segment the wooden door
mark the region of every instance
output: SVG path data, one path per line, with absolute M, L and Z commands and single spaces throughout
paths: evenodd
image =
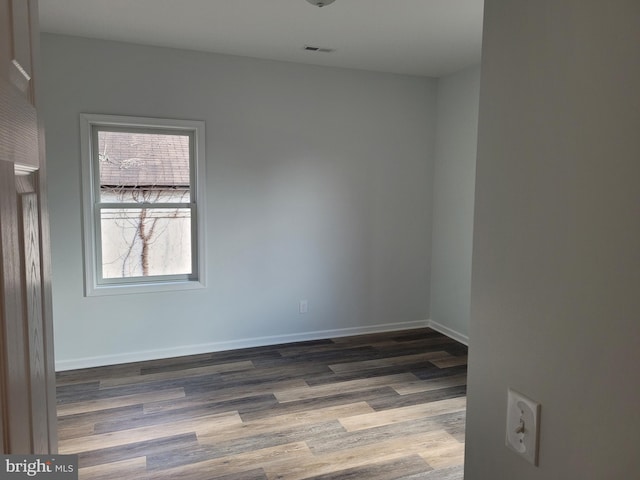
M 37 63 L 39 42 L 37 0 L 0 0 L 0 429 L 0 450 L 4 453 L 56 453 L 57 447 L 52 319 L 51 310 L 50 266 L 43 128 L 37 114 Z

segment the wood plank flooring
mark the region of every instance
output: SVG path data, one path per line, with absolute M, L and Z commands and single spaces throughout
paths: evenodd
M 281 480 L 394 480 L 462 480 L 466 399 L 466 347 L 426 327 L 414 330 L 287 344 L 57 373 L 57 387 L 60 454 L 79 454 L 80 479 Z

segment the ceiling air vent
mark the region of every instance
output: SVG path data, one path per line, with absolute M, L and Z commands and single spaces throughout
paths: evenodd
M 330 53 L 335 51 L 335 49 L 322 47 L 313 46 L 309 45 L 305 45 L 303 48 L 304 50 L 313 52 L 317 52 Z

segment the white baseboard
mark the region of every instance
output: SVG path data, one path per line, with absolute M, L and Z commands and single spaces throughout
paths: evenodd
M 432 320 L 428 320 L 428 326 L 433 329 L 467 346 L 469 345 L 469 337 L 458 332 L 450 328 Z
M 317 340 L 383 332 L 421 328 L 429 326 L 429 320 L 422 320 L 418 321 L 378 325 L 327 330 L 275 336 L 269 336 L 210 343 L 174 347 L 150 350 L 64 360 L 59 360 L 55 362 L 56 371 L 62 371 L 151 360 L 223 351 L 304 341 Z

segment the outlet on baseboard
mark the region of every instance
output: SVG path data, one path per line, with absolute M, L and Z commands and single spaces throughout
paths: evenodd
M 303 299 L 299 301 L 299 312 L 300 314 L 304 314 L 308 312 L 308 300 L 304 299 Z

